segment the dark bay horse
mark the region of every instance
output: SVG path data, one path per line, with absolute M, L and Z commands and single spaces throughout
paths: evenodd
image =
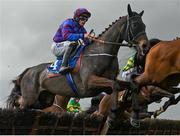
M 119 90 L 120 86 L 115 81 L 117 74 L 118 69 L 118 65 L 117 54 L 120 47 L 116 45 L 110 44 L 109 45 L 97 42 L 93 42 L 93 43 L 86 47 L 83 53 L 80 70 L 79 73 L 73 73 L 73 77 L 79 92 L 79 97 L 91 97 L 96 95 L 102 92 L 105 92 L 109 94 L 114 90 Z M 40 92 L 47 91 L 53 94 L 58 94 L 63 96 L 72 97 L 77 97 L 72 91 L 67 82 L 65 76 L 61 76 L 52 78 L 48 78 L 47 75 L 48 74 L 46 68 L 49 64 L 42 64 L 30 68 L 22 74 L 16 81 L 18 88 L 21 92 L 20 108 L 24 108 L 32 106 L 38 99 Z M 128 42 L 132 41 L 139 44 L 137 44 L 139 48 L 144 48 L 145 45 L 147 45 L 148 41 L 145 30 L 145 26 L 142 20 L 143 10 L 141 13 L 133 12 L 131 9 L 130 5 L 128 5 L 128 15 L 120 18 L 117 20 L 99 36 L 98 38 L 105 41 L 109 41 L 113 42 L 120 43 L 124 40 Z
M 167 90 L 167 91 L 155 86 L 146 86 L 141 89 L 141 92 L 138 97 L 140 98 L 139 103 L 141 107 L 144 106 L 146 106 L 152 103 L 153 102 L 157 101 L 164 97 L 166 97 L 170 98 L 174 97 L 174 94 L 179 93 L 180 93 L 180 89 L 170 88 L 172 89 Z M 122 98 L 122 92 L 118 93 L 118 99 L 117 97 L 118 103 L 118 113 L 116 117 L 123 120 L 129 119 L 131 111 L 132 111 L 132 106 L 131 99 L 123 101 L 121 101 L 119 97 L 121 96 Z M 111 107 L 112 100 L 110 95 L 106 95 L 102 100 L 100 103 L 99 108 L 100 109 L 92 114 L 96 115 L 105 116 L 109 114 L 109 111 Z M 175 101 L 171 103 L 168 100 L 163 106 L 163 107 L 158 110 L 154 112 L 154 117 L 158 116 L 159 114 L 163 112 L 167 109 L 169 105 L 173 104 L 177 104 L 178 100 L 179 102 L 180 97 L 177 97 Z M 48 108 L 47 107 L 48 111 L 54 112 L 61 111 L 61 108 L 58 108 L 58 106 L 54 105 Z M 151 113 L 149 113 L 145 111 L 144 113 L 141 113 L 140 118 L 145 117 L 150 117 L 153 112 Z M 151 39 L 150 41 L 150 45 L 152 46 L 161 41 L 157 39 Z M 57 104 L 62 105 L 61 100 L 62 99 L 59 99 Z M 145 92 L 145 96 L 143 95 Z M 120 85 L 122 85 L 121 82 Z
M 100 102 L 97 104 L 96 103 L 96 107 L 92 102 L 92 105 L 89 110 L 90 111 L 86 111 L 89 113 L 93 113 L 92 116 L 107 116 L 110 108 L 111 98 L 112 97 L 108 98 L 108 96 L 105 96 L 103 100 L 101 101 L 102 97 L 103 98 L 102 96 L 100 100 L 99 98 L 99 97 L 103 95 L 104 94 L 101 94 L 97 96 L 92 98 L 92 100 L 96 100 L 97 101 L 99 99 Z M 43 109 L 44 113 L 45 112 L 60 113 L 64 111 L 65 109 L 66 111 L 66 106 L 69 99 L 68 99 L 65 97 L 58 95 L 54 96 L 56 97 L 52 105 L 48 107 L 48 105 L 49 105 L 51 104 L 47 104 L 47 108 Z M 150 46 L 152 46 L 156 44 L 161 41 L 159 39 L 153 38 L 155 39 L 150 39 L 149 42 Z M 123 109 L 124 106 L 123 107 L 118 104 L 119 107 L 122 108 L 121 111 L 125 112 L 123 111 L 124 107 Z M 129 106 L 125 106 L 128 107 L 124 109 L 129 109 Z M 123 105 L 126 105 L 124 103 L 123 101 Z M 46 101 L 45 99 L 44 97 L 44 101 Z M 152 91 L 155 92 L 157 91 Z M 120 92 L 119 94 L 121 94 Z M 166 93 L 165 95 L 167 95 Z M 126 101 L 125 103 L 127 103 Z M 100 103 L 100 105 L 98 104 Z M 122 116 L 121 118 L 123 118 Z M 94 110 L 96 111 L 93 111 Z

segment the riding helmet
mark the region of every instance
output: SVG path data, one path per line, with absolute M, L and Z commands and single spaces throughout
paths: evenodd
M 91 14 L 87 9 L 83 8 L 78 8 L 74 13 L 74 17 L 73 18 L 77 21 L 79 21 L 79 17 L 82 16 L 89 18 L 90 18 Z

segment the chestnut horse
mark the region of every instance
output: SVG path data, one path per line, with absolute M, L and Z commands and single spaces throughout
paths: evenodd
M 139 115 L 138 116 L 139 111 L 139 107 L 138 96 L 139 91 L 143 86 L 152 85 L 157 86 L 163 89 L 168 91 L 170 89 L 174 86 L 177 86 L 180 82 L 180 39 L 176 39 L 178 40 L 168 41 L 162 41 L 157 44 L 151 48 L 146 57 L 145 66 L 144 72 L 141 75 L 134 77 L 132 84 L 133 95 L 132 95 L 133 113 L 132 117 L 133 117 L 131 122 L 136 124 L 140 121 L 138 121 Z M 178 101 L 174 99 L 171 99 L 169 105 L 175 101 Z
M 178 40 L 168 41 L 162 41 L 157 44 L 153 47 L 152 47 L 147 55 L 146 59 L 145 68 L 143 74 L 142 74 L 134 79 L 135 83 L 139 85 L 140 86 L 150 85 L 150 84 L 158 86 L 162 88 L 167 89 L 172 85 L 177 86 L 180 82 L 179 76 L 180 72 L 180 39 L 176 39 Z M 176 79 L 170 82 L 168 79 L 168 77 L 174 79 Z M 175 74 L 175 78 L 174 76 L 171 76 Z

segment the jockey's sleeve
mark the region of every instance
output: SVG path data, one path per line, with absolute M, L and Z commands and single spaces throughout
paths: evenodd
M 80 39 L 84 39 L 84 32 L 74 33 L 73 32 L 73 26 L 71 22 L 67 21 L 65 22 L 64 23 L 62 29 L 62 35 L 64 39 L 65 40 L 72 41 L 76 41 Z
M 126 65 L 123 67 L 123 71 L 125 71 L 129 70 L 129 69 L 134 67 L 134 56 L 133 56 L 129 58 Z

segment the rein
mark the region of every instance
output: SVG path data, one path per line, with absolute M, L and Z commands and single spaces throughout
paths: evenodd
M 128 40 L 129 41 L 133 41 L 140 36 L 146 34 L 146 32 L 144 31 L 140 32 L 136 34 L 133 34 L 133 32 L 131 28 L 130 21 L 131 20 L 135 18 L 141 18 L 138 16 L 130 17 L 129 19 L 129 16 L 127 16 L 127 25 L 126 32 L 128 35 L 127 34 Z
M 89 36 L 92 41 L 98 42 L 104 44 L 116 45 L 121 46 L 128 47 L 132 48 L 130 47 L 135 47 L 139 44 L 137 43 L 135 43 L 134 40 L 135 39 L 140 36 L 145 34 L 145 31 L 140 32 L 136 34 L 133 34 L 130 24 L 130 20 L 134 19 L 135 18 L 141 18 L 138 16 L 128 18 L 130 17 L 128 15 L 127 17 L 127 25 L 126 32 L 128 35 L 127 34 L 128 38 L 128 43 L 122 43 L 114 42 L 106 41 L 102 40 L 97 37 L 95 37 L 95 34 L 93 29 L 91 30 Z
M 90 36 L 90 39 L 93 41 L 98 42 L 104 44 L 108 44 L 121 46 L 130 47 L 130 48 L 136 46 L 136 44 L 132 42 L 124 43 L 113 42 L 107 41 L 102 40 L 97 38 L 98 37 Z
M 124 43 L 120 43 L 114 42 L 106 41 L 99 39 L 96 37 L 90 35 L 90 39 L 93 41 L 98 42 L 104 44 L 108 44 L 122 46 L 131 48 L 132 47 L 136 47 L 136 44 L 132 42 Z M 98 54 L 94 54 L 82 55 L 85 57 L 90 57 L 101 56 L 116 57 L 118 56 L 110 54 L 104 53 L 96 53 Z

